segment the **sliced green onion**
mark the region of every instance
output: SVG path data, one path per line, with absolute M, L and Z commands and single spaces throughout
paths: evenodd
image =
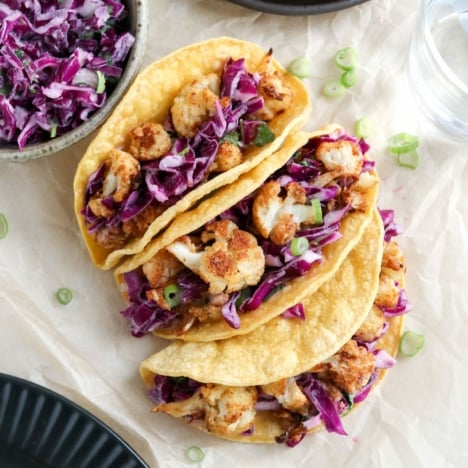
M 331 98 L 336 98 L 340 97 L 344 95 L 346 91 L 346 89 L 340 81 L 335 79 L 333 79 L 328 81 L 323 85 L 322 92 L 326 97 Z
M 52 122 L 51 124 L 50 133 L 50 138 L 55 138 L 57 134 L 57 126 L 58 126 L 56 122 Z
M 8 233 L 9 228 L 8 223 L 6 216 L 2 213 L 0 213 L 0 239 L 2 239 L 6 237 Z
M 194 462 L 200 462 L 204 460 L 205 456 L 205 455 L 203 451 L 200 447 L 196 446 L 192 446 L 187 449 L 186 454 L 187 457 L 189 461 Z
M 96 89 L 96 93 L 99 94 L 103 93 L 105 90 L 105 84 L 106 82 L 104 74 L 100 71 L 96 71 L 96 72 L 98 80 Z
M 323 221 L 323 214 L 321 204 L 319 200 L 315 198 L 311 200 L 311 204 L 314 210 L 314 223 L 317 224 L 321 224 Z
M 72 301 L 73 295 L 72 291 L 68 288 L 64 287 L 63 288 L 59 288 L 56 293 L 56 297 L 59 303 L 66 305 Z
M 290 63 L 288 67 L 288 71 L 299 78 L 307 78 L 310 74 L 310 70 L 311 64 L 310 60 L 306 57 L 300 57 L 295 59 Z
M 408 330 L 403 333 L 403 334 L 400 340 L 399 349 L 400 353 L 406 356 L 413 356 L 424 346 L 425 340 L 424 335 Z
M 181 304 L 181 291 L 178 285 L 174 284 L 170 284 L 164 289 L 163 294 L 165 300 L 168 305 L 171 309 Z
M 355 133 L 358 138 L 362 138 L 365 139 L 369 137 L 373 132 L 374 130 L 374 126 L 372 120 L 368 117 L 363 117 L 357 121 L 355 128 Z
M 351 47 L 347 47 L 340 49 L 336 52 L 335 57 L 335 62 L 337 66 L 343 70 L 350 70 L 356 67 L 357 63 L 357 52 L 355 48 Z
M 407 153 L 402 153 L 398 154 L 397 158 L 397 162 L 399 166 L 408 168 L 412 169 L 416 169 L 419 164 L 419 155 L 416 149 Z
M 309 243 L 308 239 L 305 237 L 297 237 L 292 239 L 290 246 L 291 253 L 295 256 L 299 256 L 305 253 L 308 249 L 310 244 Z
M 419 144 L 419 139 L 417 136 L 404 132 L 393 135 L 388 142 L 389 151 L 394 154 L 408 153 L 418 148 Z
M 357 83 L 357 74 L 355 69 L 345 71 L 341 76 L 340 82 L 341 80 L 341 82 L 344 87 L 349 88 L 353 86 Z

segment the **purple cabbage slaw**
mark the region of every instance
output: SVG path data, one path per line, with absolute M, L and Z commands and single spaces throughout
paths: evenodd
M 274 135 L 264 121 L 253 118 L 253 113 L 263 108 L 264 102 L 257 89 L 259 77 L 248 72 L 245 67 L 245 59 L 227 59 L 222 74 L 220 98 L 229 97 L 228 103 L 222 106 L 220 102 L 217 103 L 215 115 L 203 123 L 193 138 L 182 137 L 178 136 L 168 115 L 165 124 L 166 129 L 172 137 L 172 146 L 167 155 L 153 161 L 141 163 L 141 179 L 139 188 L 130 194 L 128 198 L 120 203 L 115 203 L 110 195 L 107 201 L 117 213 L 109 218 L 97 218 L 88 207 L 89 199 L 101 190 L 106 173 L 104 163 L 91 175 L 87 185 L 82 213 L 88 229 L 91 234 L 103 228 L 115 226 L 136 216 L 153 201 L 164 206 L 171 206 L 184 196 L 189 191 L 202 183 L 208 177 L 208 173 L 218 151 L 220 143 L 225 139 L 233 139 L 241 149 L 254 145 L 260 147 L 274 139 Z
M 127 10 L 121 0 L 11 0 L 7 3 L 0 2 L 0 112 L 0 144 L 16 144 L 21 149 L 29 144 L 45 141 L 77 127 L 98 109 L 102 107 L 122 73 L 126 58 L 135 40 L 125 24 Z M 105 80 L 105 86 L 97 86 L 101 80 Z
M 352 337 L 358 344 L 374 355 L 375 361 L 375 368 L 367 383 L 352 395 L 341 390 L 342 398 L 337 401 L 333 401 L 328 394 L 326 386 L 320 379 L 317 373 L 311 372 L 305 372 L 295 377 L 296 382 L 311 403 L 312 411 L 301 424 L 300 430 L 286 433 L 284 437 L 279 437 L 277 442 L 283 442 L 290 447 L 294 447 L 303 440 L 308 431 L 322 424 L 328 432 L 332 432 L 342 435 L 347 435 L 340 417 L 351 410 L 354 404 L 360 403 L 366 399 L 378 377 L 379 371 L 391 368 L 398 362 L 384 349 L 378 347 L 378 341 L 388 332 L 390 324 L 386 320 L 379 335 L 371 341 L 358 340 L 356 336 Z M 196 392 L 201 384 L 188 378 L 176 378 L 175 383 L 172 382 L 173 377 L 155 375 L 154 386 L 148 391 L 148 395 L 155 403 L 163 403 L 188 398 Z M 378 210 L 384 223 L 384 242 L 389 242 L 392 238 L 401 234 L 402 230 L 394 221 L 394 210 Z M 256 411 L 273 411 L 282 409 L 281 405 L 275 397 L 260 392 L 256 407 Z M 160 389 L 163 384 L 165 389 L 178 383 L 182 379 L 185 392 L 169 394 L 163 394 Z M 296 305 L 284 312 L 287 318 L 295 317 L 302 318 L 302 311 Z M 250 435 L 254 433 L 256 427 L 253 427 L 243 435 Z M 404 314 L 412 310 L 407 303 Z M 387 314 L 386 316 L 391 317 L 399 314 Z
M 319 143 L 323 141 L 350 140 L 358 142 L 355 138 L 345 133 L 335 133 L 330 135 L 313 138 L 281 168 L 268 178 L 268 180 L 279 180 L 283 186 L 292 181 L 296 182 L 305 187 L 309 202 L 313 197 L 319 199 L 324 216 L 322 224 L 298 231 L 297 236 L 305 236 L 309 241 L 309 249 L 300 256 L 292 256 L 289 244 L 279 246 L 266 239 L 259 243 L 264 252 L 266 261 L 265 272 L 258 286 L 246 288 L 239 293 L 232 293 L 230 299 L 222 308 L 223 317 L 232 328 L 240 327 L 240 314 L 247 313 L 258 308 L 262 303 L 282 288 L 288 281 L 308 273 L 314 264 L 321 262 L 323 258 L 322 250 L 325 245 L 337 241 L 341 236 L 339 231 L 340 222 L 349 210 L 350 206 L 337 204 L 337 208 L 329 211 L 326 204 L 339 195 L 337 188 L 326 188 L 314 187 L 312 180 L 325 170 L 323 166 L 314 156 Z M 139 292 L 151 289 L 141 271 L 135 270 L 124 274 L 123 279 L 127 286 L 129 306 L 120 313 L 129 320 L 132 336 L 140 337 L 159 328 L 164 328 L 177 314 L 180 309 L 175 308 L 168 312 Z M 247 196 L 235 205 L 219 215 L 217 219 L 230 219 L 241 229 L 251 231 L 250 221 L 254 195 Z M 301 305 L 295 304 L 296 310 L 285 311 L 286 317 L 301 317 Z M 205 291 L 200 288 L 195 288 L 202 296 Z M 373 165 L 369 163 L 364 170 L 371 170 Z M 366 152 L 369 146 L 360 143 Z M 186 287 L 191 288 L 189 280 Z M 188 304 L 183 302 L 182 308 Z
M 296 382 L 311 404 L 310 413 L 306 416 L 301 415 L 302 422 L 296 430 L 279 437 L 277 441 L 291 447 L 296 446 L 312 428 L 322 424 L 328 432 L 332 432 L 342 435 L 347 435 L 340 417 L 351 410 L 354 404 L 360 403 L 366 399 L 376 381 L 380 370 L 392 368 L 397 361 L 383 349 L 370 350 L 375 357 L 375 369 L 367 383 L 352 395 L 340 389 L 343 397 L 336 401 L 330 397 L 326 385 L 315 372 L 305 372 L 295 377 Z M 156 374 L 147 395 L 156 405 L 185 400 L 193 396 L 203 384 L 191 378 L 185 377 L 170 377 Z M 258 400 L 255 407 L 256 411 L 285 411 L 275 397 L 261 392 L 259 388 Z M 252 435 L 255 431 L 254 425 L 242 435 Z

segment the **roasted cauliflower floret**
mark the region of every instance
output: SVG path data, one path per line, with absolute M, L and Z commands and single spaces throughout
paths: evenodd
M 379 280 L 379 285 L 377 294 L 374 303 L 377 307 L 392 308 L 396 307 L 400 294 L 400 290 L 394 280 L 386 275 L 381 274 Z
M 275 382 L 262 386 L 261 389 L 264 393 L 274 396 L 282 406 L 284 408 L 299 413 L 307 414 L 308 407 L 309 405 L 307 397 L 303 394 L 296 382 L 294 377 L 289 378 L 285 378 Z
M 192 397 L 181 401 L 159 404 L 153 410 L 153 412 L 161 411 L 176 417 L 203 418 L 206 430 L 221 435 L 231 435 L 240 434 L 250 429 L 254 421 L 255 415 L 255 406 L 257 399 L 257 392 L 255 387 L 231 387 L 214 384 L 207 384 L 202 386 Z
M 167 247 L 168 250 L 190 269 L 198 274 L 209 286 L 209 293 L 214 294 L 238 291 L 246 286 L 256 284 L 260 279 L 265 269 L 265 258 L 262 250 L 258 245 L 256 238 L 248 232 L 241 230 L 232 221 L 226 220 L 212 222 L 207 226 L 201 237 L 202 243 L 213 242 L 200 251 L 187 236 L 181 238 Z
M 140 163 L 130 154 L 120 150 L 112 150 L 107 154 L 106 166 L 107 170 L 102 189 L 90 199 L 88 203 L 91 210 L 96 216 L 108 218 L 114 215 L 115 211 L 103 200 L 112 197 L 115 202 L 121 202 L 127 198 L 131 192 L 135 190 L 138 185 L 140 173 Z
M 161 250 L 142 266 L 143 272 L 152 288 L 156 288 L 164 285 L 183 269 L 184 265 L 168 251 L 163 249 Z
M 130 143 L 128 151 L 137 159 L 141 161 L 152 160 L 159 158 L 168 152 L 171 148 L 172 144 L 171 139 L 168 133 L 161 124 L 152 122 L 147 122 L 131 130 L 130 135 Z
M 385 243 L 384 247 L 382 263 L 382 268 L 391 270 L 396 271 L 405 271 L 405 259 L 398 245 L 395 241 L 390 241 Z
M 332 359 L 328 361 L 328 367 L 326 375 L 332 384 L 348 393 L 353 394 L 367 384 L 375 369 L 375 359 L 374 355 L 363 347 L 358 345 L 355 340 L 350 340 L 334 355 Z
M 224 172 L 237 166 L 242 162 L 242 153 L 239 147 L 232 143 L 226 142 L 222 142 L 219 146 L 218 152 L 212 165 L 210 168 L 210 171 L 215 172 Z
M 206 429 L 211 432 L 218 434 L 240 434 L 250 429 L 253 424 L 256 412 L 255 407 L 257 400 L 257 390 L 253 387 L 233 387 L 209 384 L 200 388 L 200 393 L 204 403 Z
M 121 202 L 135 189 L 138 183 L 140 170 L 140 164 L 132 155 L 124 151 L 118 150 L 111 150 L 107 156 L 107 160 L 108 168 L 106 176 L 104 180 L 102 191 L 102 197 L 112 196 L 116 202 Z
M 161 411 L 174 417 L 178 417 L 197 416 L 203 413 L 204 408 L 204 404 L 199 391 L 198 391 L 188 399 L 180 400 L 175 402 L 163 403 L 159 404 L 153 408 L 152 412 L 157 412 Z
M 365 320 L 356 332 L 354 337 L 359 341 L 366 342 L 370 342 L 379 337 L 382 333 L 385 322 L 384 314 L 382 310 L 375 306 L 373 306 L 369 312 Z
M 343 199 L 345 203 L 350 203 L 352 208 L 356 210 L 363 211 L 367 210 L 372 197 L 369 196 L 371 191 L 378 183 L 377 177 L 370 173 L 362 173 L 356 183 L 351 185 L 350 189 L 343 192 Z
M 269 238 L 276 244 L 283 245 L 292 240 L 302 223 L 308 223 L 313 224 L 315 221 L 315 209 L 310 205 L 306 204 L 306 194 L 304 188 L 295 182 L 289 183 L 286 188 L 286 195 L 283 199 L 281 196 L 281 185 L 276 181 L 269 181 L 258 190 L 253 203 L 252 214 L 254 224 L 259 233 L 265 238 Z
M 179 95 L 175 97 L 170 111 L 173 124 L 177 132 L 182 136 L 189 138 L 194 136 L 202 123 L 215 114 L 216 108 L 216 104 L 219 99 L 220 78 L 216 73 L 212 73 L 195 80 L 183 87 Z
M 333 173 L 335 177 L 339 176 L 358 177 L 361 171 L 363 159 L 358 145 L 352 141 L 338 140 L 340 141 L 328 142 L 322 142 L 318 147 L 316 151 L 316 158 L 322 162 L 327 170 Z
M 271 66 L 272 54 L 271 49 L 265 56 L 257 71 L 260 75 L 260 80 L 257 88 L 259 95 L 264 99 L 264 106 L 255 113 L 255 117 L 265 121 L 270 121 L 277 115 L 290 107 L 292 103 L 293 94 L 291 89 L 285 83 L 282 74 L 277 70 L 272 70 Z

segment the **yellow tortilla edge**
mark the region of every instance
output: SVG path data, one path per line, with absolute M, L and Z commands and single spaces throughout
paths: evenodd
M 227 172 L 219 174 L 190 192 L 178 202 L 169 208 L 153 222 L 143 237 L 134 240 L 121 249 L 111 250 L 99 246 L 88 232 L 81 212 L 88 178 L 101 164 L 110 150 L 123 147 L 130 130 L 146 121 L 153 119 L 160 122 L 166 115 L 174 98 L 183 86 L 197 77 L 211 72 L 220 71 L 227 57 L 245 58 L 247 70 L 255 70 L 267 52 L 257 44 L 224 36 L 193 44 L 177 50 L 147 66 L 136 78 L 109 118 L 101 127 L 78 164 L 73 182 L 74 198 L 74 211 L 83 240 L 93 263 L 99 268 L 105 270 L 113 268 L 124 258 L 141 251 L 150 240 L 161 231 L 178 215 L 192 206 L 203 197 L 222 186 L 233 182 L 242 174 L 250 170 L 280 147 L 287 134 L 294 132 L 304 124 L 311 110 L 309 95 L 307 89 L 299 79 L 289 73 L 273 58 L 272 64 L 275 69 L 284 73 L 286 83 L 290 86 L 294 94 L 293 105 L 269 124 L 277 136 L 274 141 L 260 148 L 252 148 L 245 154 L 243 163 Z

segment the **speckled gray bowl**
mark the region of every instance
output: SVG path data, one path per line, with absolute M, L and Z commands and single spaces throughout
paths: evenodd
M 0 161 L 24 161 L 44 157 L 58 152 L 64 149 L 86 137 L 99 127 L 107 118 L 128 88 L 138 72 L 142 62 L 145 50 L 148 25 L 148 14 L 146 0 L 124 0 L 129 12 L 130 31 L 134 34 L 136 39 L 129 56 L 127 64 L 123 73 L 116 87 L 106 101 L 103 107 L 97 111 L 86 121 L 75 129 L 54 139 L 40 143 L 28 145 L 22 150 L 17 149 L 10 146 L 6 147 L 0 145 Z

